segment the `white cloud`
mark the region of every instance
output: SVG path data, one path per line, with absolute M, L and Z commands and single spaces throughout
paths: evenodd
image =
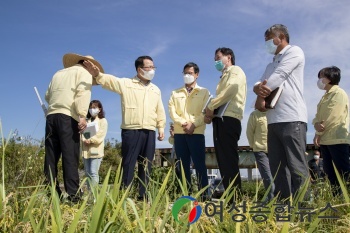
M 149 55 L 152 57 L 156 57 L 161 54 L 166 52 L 169 47 L 171 44 L 171 40 L 162 38 L 164 39 L 157 39 L 154 43 L 154 48 L 153 46 L 149 52 Z

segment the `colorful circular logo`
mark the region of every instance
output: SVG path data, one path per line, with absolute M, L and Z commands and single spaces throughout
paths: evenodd
M 178 199 L 175 202 L 172 208 L 172 214 L 175 220 L 175 221 L 180 222 L 178 218 L 178 215 L 183 206 L 190 202 L 193 202 L 194 206 L 191 210 L 189 215 L 188 218 L 189 225 L 190 225 L 196 222 L 199 218 L 202 212 L 202 210 L 201 206 L 198 205 L 198 201 L 194 198 L 190 196 L 183 196 Z

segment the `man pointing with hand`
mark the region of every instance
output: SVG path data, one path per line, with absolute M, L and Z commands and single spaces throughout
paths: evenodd
M 117 93 L 121 96 L 122 110 L 122 122 L 121 127 L 122 131 L 121 135 L 122 141 L 122 162 L 123 176 L 122 181 L 124 186 L 129 186 L 133 179 L 135 166 L 137 161 L 139 162 L 138 167 L 138 176 L 140 180 L 139 185 L 139 201 L 145 197 L 146 187 L 151 170 L 152 161 L 154 157 L 155 147 L 156 127 L 158 130 L 158 140 L 161 141 L 164 139 L 164 130 L 166 122 L 165 112 L 161 96 L 161 92 L 159 88 L 151 82 L 154 76 L 156 68 L 151 57 L 147 56 L 141 56 L 135 60 L 135 67 L 137 74 L 132 78 L 118 78 L 112 75 L 100 73 L 98 67 L 87 60 L 84 64 L 93 75 L 98 84 L 101 84 L 103 88 Z

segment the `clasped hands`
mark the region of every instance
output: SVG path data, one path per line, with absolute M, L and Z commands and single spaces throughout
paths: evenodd
M 185 123 L 181 125 L 183 129 L 183 131 L 187 134 L 192 135 L 194 131 L 195 127 L 195 125 L 191 122 L 185 122 Z
M 83 141 L 86 145 L 88 145 L 92 144 L 90 139 L 87 139 Z

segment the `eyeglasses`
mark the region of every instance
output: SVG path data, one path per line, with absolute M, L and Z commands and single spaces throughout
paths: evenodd
M 189 74 L 190 75 L 194 75 L 196 73 L 192 72 L 181 72 L 185 75 Z
M 156 70 L 158 68 L 153 66 L 149 66 L 147 67 L 140 67 L 146 69 L 151 69 Z

